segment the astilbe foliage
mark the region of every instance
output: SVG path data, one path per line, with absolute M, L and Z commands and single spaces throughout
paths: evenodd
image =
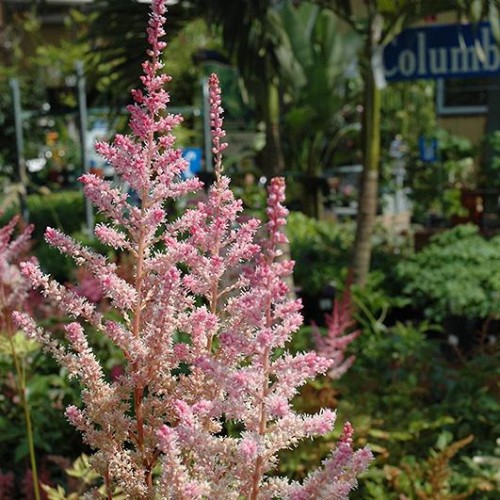
M 209 80 L 215 180 L 205 199 L 170 223 L 164 211 L 165 202 L 201 188 L 197 179 L 181 180 L 180 175 L 186 166 L 171 131 L 182 119 L 165 111 L 170 97 L 163 87 L 170 78 L 160 73 L 165 6 L 158 0 L 153 3 L 148 29 L 149 59 L 143 64 L 142 89 L 133 91 L 134 104 L 130 106 L 132 135 L 118 135 L 112 143 L 97 144 L 98 150 L 140 197 L 140 206 L 130 205 L 126 195 L 106 181 L 91 174 L 82 175 L 85 194 L 110 221 L 96 227 L 95 234 L 101 241 L 133 256 L 134 276 L 130 283 L 120 277 L 116 266 L 58 231 L 48 228 L 45 239 L 99 279 L 104 293 L 122 320 L 106 320 L 93 304 L 45 276 L 37 266 L 25 263 L 23 271 L 33 284 L 75 320 L 65 326 L 65 341 L 58 341 L 38 327 L 28 315 L 18 314 L 14 318 L 30 337 L 39 340 L 82 386 L 82 408 L 67 407 L 66 416 L 95 451 L 91 463 L 104 479 L 110 499 L 117 488 L 133 499 L 266 498 L 346 498 L 357 477 L 372 458 L 369 449 L 352 450 L 352 428 L 347 423 L 338 445 L 323 467 L 300 484 L 268 475 L 275 469 L 277 452 L 305 438 L 325 435 L 332 430 L 336 414 L 328 409 L 316 415 L 295 414 L 289 402 L 306 380 L 329 369 L 331 362 L 313 352 L 294 355 L 286 353 L 286 344 L 301 324 L 300 303 L 290 299 L 284 279 L 292 273 L 292 262 L 281 259 L 279 247 L 285 240 L 284 179 L 270 181 L 266 224 L 241 218 L 242 202 L 234 198 L 222 169 L 222 152 L 225 147 L 219 84 L 215 74 Z M 122 350 L 126 361 L 123 375 L 112 381 L 108 380 L 84 334 L 87 324 L 105 335 Z

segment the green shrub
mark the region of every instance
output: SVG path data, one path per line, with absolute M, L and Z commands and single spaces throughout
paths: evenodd
M 356 430 L 355 439 L 358 446 L 369 444 L 377 459 L 360 481 L 359 490 L 351 495 L 353 499 L 396 500 L 403 498 L 466 498 L 497 499 L 499 491 L 494 474 L 485 466 L 473 466 L 475 456 L 493 457 L 495 453 L 495 438 L 500 435 L 500 379 L 499 348 L 492 344 L 468 358 L 450 360 L 435 334 L 442 328 L 427 321 L 416 323 L 387 323 L 386 318 L 401 301 L 388 295 L 380 285 L 381 276 L 374 272 L 366 289 L 353 289 L 353 303 L 357 305 L 356 320 L 363 333 L 349 346 L 349 353 L 356 356 L 355 362 L 346 375 L 336 382 L 321 378 L 303 387 L 294 403 L 299 410 L 308 413 L 320 405 L 337 409 L 340 420 L 351 420 Z M 280 471 L 296 479 L 301 478 L 305 472 L 320 463 L 329 448 L 329 441 L 322 439 L 302 445 L 292 453 L 285 453 L 281 456 Z M 293 342 L 291 349 L 310 349 L 309 330 L 303 329 Z M 443 236 L 444 240 L 452 242 L 458 237 L 452 233 Z
M 287 227 L 287 233 L 290 240 L 291 254 L 292 258 L 295 262 L 294 276 L 295 284 L 311 295 L 319 294 L 328 285 L 333 283 L 340 287 L 345 282 L 348 268 L 350 264 L 355 235 L 355 221 L 339 222 L 327 220 L 321 221 L 307 216 L 299 212 L 292 212 L 288 218 Z M 372 270 L 382 275 L 384 279 L 377 278 L 377 286 L 392 286 L 394 269 L 397 262 L 411 251 L 411 240 L 406 236 L 400 236 L 396 237 L 380 226 L 377 226 L 373 239 Z
M 396 273 L 402 286 L 403 294 L 411 298 L 414 306 L 422 307 L 426 316 L 436 321 L 440 321 L 451 315 L 479 318 L 496 317 L 500 314 L 500 235 L 488 240 L 479 235 L 478 228 L 472 225 L 463 225 L 443 233 L 433 238 L 431 244 L 415 255 L 397 265 Z
M 354 241 L 354 225 L 349 223 L 335 223 L 327 221 L 320 221 L 309 217 L 299 212 L 292 212 L 289 217 L 287 225 L 287 232 L 290 242 L 292 259 L 296 262 L 294 277 L 296 285 L 304 289 L 310 294 L 318 294 L 328 283 L 343 281 L 342 270 L 349 265 L 350 251 Z
M 82 226 L 85 222 L 85 210 L 83 194 L 79 191 L 62 191 L 64 192 L 54 193 L 46 196 L 42 195 L 33 195 L 28 198 L 28 207 L 30 214 L 30 220 L 35 226 L 34 238 L 42 237 L 46 227 L 48 226 L 56 228 L 70 234 L 81 230 Z
M 27 197 L 27 206 L 29 213 L 31 223 L 35 225 L 33 236 L 35 240 L 41 240 L 47 226 L 56 228 L 70 234 L 81 230 L 82 226 L 85 222 L 85 209 L 83 193 L 79 191 L 62 191 L 48 194 L 32 194 Z M 14 210 L 10 210 L 0 218 L 0 226 L 2 226 L 10 220 L 14 214 Z
M 338 405 L 339 419 L 357 415 L 353 422 L 360 444 L 367 442 L 375 453 L 377 459 L 361 482 L 359 491 L 351 498 L 396 500 L 404 495 L 408 498 L 461 498 L 440 496 L 445 491 L 468 498 L 470 492 L 473 498 L 491 499 L 498 498 L 498 491 L 491 480 L 481 480 L 482 474 L 469 466 L 464 458 L 480 455 L 494 455 L 494 438 L 500 435 L 500 396 L 498 389 L 500 374 L 498 349 L 458 364 L 449 362 L 441 351 L 437 342 L 428 338 L 434 327 L 425 322 L 416 326 L 398 323 L 379 334 L 364 330 L 352 345 L 352 352 L 356 354 L 356 360 L 347 375 L 338 381 L 337 388 L 340 395 Z M 419 496 L 418 491 L 426 491 L 427 496 Z M 487 487 L 489 493 L 480 490 Z M 462 450 L 460 443 L 467 444 Z

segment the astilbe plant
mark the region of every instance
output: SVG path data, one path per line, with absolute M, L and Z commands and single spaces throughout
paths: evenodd
M 39 340 L 82 386 L 82 408 L 67 407 L 67 417 L 94 450 L 92 465 L 105 481 L 108 499 L 119 489 L 129 498 L 199 499 L 346 498 L 372 457 L 369 449 L 352 450 L 352 427 L 347 423 L 337 446 L 322 468 L 300 483 L 273 476 L 279 450 L 294 446 L 299 440 L 327 434 L 332 430 L 336 414 L 329 409 L 314 415 L 298 415 L 289 402 L 306 380 L 328 370 L 332 362 L 312 352 L 292 356 L 286 352 L 286 344 L 301 324 L 300 303 L 290 299 L 284 279 L 292 273 L 293 263 L 281 258 L 279 247 L 285 240 L 284 179 L 270 181 L 266 224 L 241 218 L 242 203 L 234 198 L 222 169 L 222 152 L 225 147 L 219 84 L 214 74 L 209 81 L 215 180 L 205 199 L 172 222 L 166 221 L 165 202 L 201 188 L 197 179 L 180 180 L 186 166 L 171 131 L 182 119 L 165 111 L 169 98 L 164 86 L 170 78 L 160 72 L 165 7 L 162 1 L 155 0 L 148 28 L 149 60 L 143 64 L 142 89 L 133 91 L 134 104 L 130 106 L 132 135 L 118 135 L 112 143 L 97 144 L 98 151 L 139 195 L 140 206 L 129 204 L 126 195 L 106 181 L 91 174 L 82 175 L 85 194 L 110 221 L 95 228 L 97 239 L 132 256 L 134 273 L 130 283 L 119 277 L 118 267 L 53 228 L 46 229 L 46 240 L 100 279 L 102 290 L 122 320 L 106 320 L 93 304 L 44 275 L 36 265 L 25 263 L 23 273 L 74 320 L 65 326 L 65 341 L 55 340 L 26 314 L 15 314 L 15 320 L 31 338 Z M 104 334 L 122 350 L 126 363 L 122 377 L 109 381 L 86 338 L 86 324 Z
M 15 370 L 15 382 L 24 416 L 31 469 L 31 483 L 28 487 L 32 489 L 34 498 L 38 500 L 40 496 L 31 412 L 26 385 L 26 372 L 24 362 L 16 346 L 16 333 L 12 319 L 12 314 L 27 305 L 30 283 L 22 274 L 20 268 L 23 262 L 36 263 L 33 258 L 27 257 L 31 242 L 31 234 L 33 229 L 31 225 L 26 226 L 14 237 L 15 230 L 19 223 L 19 217 L 14 217 L 9 223 L 0 229 L 0 334 L 6 337 Z M 13 489 L 13 476 L 8 474 L 2 475 L 3 479 L 0 483 L 0 498 L 9 498 L 6 480 L 12 478 L 11 489 Z M 5 485 L 1 486 L 2 481 Z
M 335 380 L 338 379 L 351 367 L 355 360 L 355 356 L 351 355 L 346 358 L 346 348 L 350 344 L 360 335 L 360 330 L 353 330 L 356 323 L 353 316 L 350 290 L 347 288 L 343 293 L 340 298 L 335 300 L 333 311 L 326 315 L 326 321 L 327 331 L 324 336 L 317 326 L 313 324 L 313 337 L 315 345 L 315 349 L 318 354 L 332 361 L 331 367 L 327 373 L 328 377 Z

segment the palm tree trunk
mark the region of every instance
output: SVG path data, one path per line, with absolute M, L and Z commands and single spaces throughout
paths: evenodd
M 361 286 L 365 286 L 370 267 L 372 244 L 372 236 L 375 224 L 378 196 L 378 183 L 380 152 L 380 127 L 381 105 L 381 91 L 376 85 L 371 64 L 368 64 L 365 73 L 365 95 L 362 138 L 363 136 L 363 146 L 364 168 L 362 173 L 361 186 L 358 207 L 357 225 L 352 264 L 354 283 Z
M 311 176 L 307 175 L 303 180 L 302 208 L 305 215 L 315 219 L 321 219 L 322 213 L 322 198 L 321 187 L 316 176 Z
M 280 99 L 278 85 L 273 82 L 269 82 L 267 89 L 267 93 L 264 111 L 265 116 L 266 136 L 266 143 L 263 152 L 263 170 L 271 177 L 282 175 L 285 168 L 280 129 Z
M 321 167 L 319 161 L 319 151 L 321 147 L 323 137 L 323 133 L 316 133 L 311 141 L 307 141 L 308 149 L 306 164 L 306 175 L 303 181 L 303 208 L 304 212 L 307 216 L 320 220 L 323 214 L 323 204 L 322 187 L 320 177 L 320 173 Z

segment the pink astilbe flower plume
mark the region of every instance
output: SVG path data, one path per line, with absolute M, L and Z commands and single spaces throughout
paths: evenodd
M 0 338 L 7 341 L 14 370 L 13 379 L 18 395 L 18 401 L 23 411 L 27 445 L 31 469 L 28 469 L 23 486 L 27 496 L 40 498 L 40 478 L 37 463 L 30 401 L 27 380 L 25 353 L 20 353 L 16 345 L 16 338 L 18 334 L 15 328 L 14 318 L 18 311 L 30 309 L 29 297 L 30 283 L 23 275 L 21 269 L 23 265 L 35 265 L 36 259 L 28 255 L 31 244 L 32 225 L 23 226 L 18 215 L 5 226 L 0 229 Z M 0 498 L 14 498 L 14 477 L 7 474 L 3 476 L 4 484 L 2 485 L 2 475 L 0 470 Z M 19 224 L 19 231 L 16 237 L 14 234 Z M 10 478 L 12 482 L 4 482 Z
M 10 321 L 10 313 L 15 309 L 21 309 L 27 298 L 30 285 L 28 281 L 23 278 L 19 265 L 24 261 L 33 262 L 33 259 L 29 259 L 25 256 L 31 244 L 31 235 L 33 228 L 31 225 L 27 226 L 14 238 L 14 233 L 19 222 L 19 217 L 14 217 L 8 224 L 0 228 L 0 331 L 6 331 Z
M 125 280 L 118 266 L 57 231 L 47 228 L 46 239 L 100 282 L 100 288 L 114 310 L 113 321 L 105 319 L 91 302 L 47 277 L 34 264 L 25 264 L 23 274 L 73 320 L 65 329 L 65 340 L 57 341 L 25 315 L 16 315 L 17 324 L 38 341 L 82 383 L 83 406 L 67 408 L 67 417 L 83 434 L 84 439 L 95 451 L 91 463 L 104 479 L 109 499 L 118 488 L 130 499 L 223 499 L 306 498 L 312 498 L 325 488 L 326 478 L 347 496 L 359 473 L 370 460 L 369 451 L 353 452 L 351 434 L 342 439 L 332 457 L 325 462 L 328 472 L 318 472 L 302 484 L 274 477 L 278 450 L 296 445 L 301 439 L 324 435 L 332 430 L 336 414 L 328 409 L 315 415 L 298 415 L 290 403 L 301 384 L 330 368 L 332 362 L 314 352 L 291 355 L 286 346 L 302 323 L 299 301 L 291 299 L 285 279 L 293 272 L 293 263 L 283 258 L 280 247 L 286 240 L 283 229 L 288 211 L 284 208 L 285 187 L 283 178 L 270 180 L 266 223 L 242 217 L 242 202 L 232 195 L 229 178 L 224 175 L 222 153 L 226 146 L 219 82 L 214 74 L 209 79 L 210 114 L 215 181 L 203 200 L 174 220 L 165 213 L 165 204 L 201 187 L 198 179 L 182 180 L 181 173 L 186 167 L 173 132 L 181 117 L 168 113 L 169 96 L 164 87 L 170 78 L 162 73 L 164 2 L 154 0 L 147 33 L 150 46 L 147 61 L 143 64 L 142 89 L 133 91 L 134 104 L 129 107 L 131 135 L 117 135 L 112 143 L 99 143 L 96 148 L 137 193 L 140 203 L 134 207 L 120 188 L 90 174 L 82 176 L 85 194 L 108 219 L 94 229 L 100 241 L 124 253 L 133 264 L 132 278 Z M 118 377 L 106 375 L 85 335 L 89 326 L 107 337 L 124 353 L 124 366 Z
M 352 355 L 346 358 L 346 347 L 360 335 L 360 330 L 353 330 L 355 323 L 353 316 L 350 291 L 346 289 L 340 298 L 335 300 L 334 307 L 332 313 L 326 315 L 326 322 L 327 330 L 326 335 L 322 335 L 319 329 L 313 324 L 313 337 L 318 354 L 326 358 L 331 360 L 331 367 L 327 374 L 331 379 L 338 379 L 351 367 L 355 360 L 355 356 Z

